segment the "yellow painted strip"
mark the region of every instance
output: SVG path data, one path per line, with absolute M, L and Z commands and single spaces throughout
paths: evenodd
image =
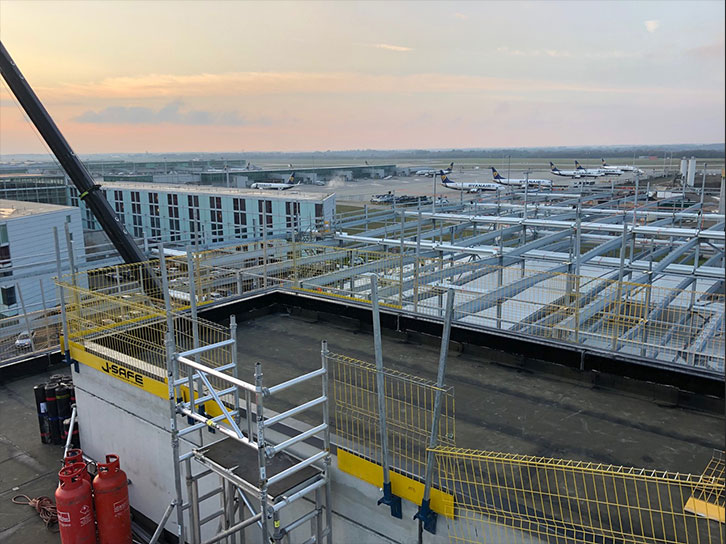
M 383 471 L 381 466 L 338 447 L 337 452 L 337 460 L 339 469 L 379 488 L 383 487 Z M 424 484 L 392 470 L 390 474 L 392 493 L 420 506 L 423 496 Z M 450 519 L 454 519 L 454 499 L 453 495 L 434 488 L 431 488 L 430 506 L 432 510 Z
M 685 511 L 708 519 L 717 521 L 721 523 L 726 523 L 726 516 L 725 507 L 690 497 L 684 507 Z
M 364 298 L 354 297 L 351 296 L 328 292 L 323 289 L 320 290 L 307 288 L 297 287 L 291 288 L 294 290 L 311 293 L 317 295 L 323 295 L 351 301 L 363 303 L 370 304 L 370 300 Z M 380 302 L 379 305 L 396 309 L 401 309 L 402 305 Z
M 141 389 L 162 399 L 169 399 L 168 387 L 166 379 L 162 382 L 141 374 L 131 367 L 108 361 L 86 351 L 82 345 L 69 341 L 71 358 L 80 363 L 104 373 L 123 382 Z M 206 413 L 212 417 L 217 417 L 223 413 L 216 402 L 209 402 L 205 404 Z M 186 402 L 189 397 L 189 391 L 187 386 L 181 386 L 182 399 Z M 194 396 L 199 396 L 197 391 Z M 225 423 L 226 419 L 219 422 Z

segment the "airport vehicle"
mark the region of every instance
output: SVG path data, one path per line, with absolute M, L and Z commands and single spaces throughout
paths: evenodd
M 597 177 L 601 177 L 605 175 L 602 171 L 598 171 L 590 170 L 585 169 L 580 166 L 580 169 L 570 170 L 559 170 L 551 161 L 550 164 L 552 174 L 559 176 L 574 178 Z M 580 164 L 576 160 L 576 165 Z
M 497 191 L 505 188 L 498 183 L 484 182 L 455 182 L 449 179 L 447 174 L 442 169 L 439 173 L 443 185 L 447 188 L 472 193 L 476 193 L 484 191 Z
M 625 165 L 621 166 L 612 166 L 607 164 L 604 158 L 601 159 L 602 165 L 602 169 L 610 173 L 611 171 L 630 172 L 635 172 L 639 174 L 644 174 L 644 171 L 634 166 L 629 166 Z
M 32 347 L 32 340 L 35 336 L 35 331 L 29 332 L 27 330 L 21 332 L 17 337 L 14 344 L 16 348 L 21 349 L 28 349 Z
M 389 191 L 388 193 L 384 194 L 373 195 L 371 199 L 371 203 L 392 203 L 395 199 L 394 195 Z
M 274 190 L 287 190 L 293 187 L 300 185 L 301 182 L 295 183 L 295 172 L 292 172 L 286 183 L 270 182 L 256 182 L 251 185 L 251 188 L 255 189 Z
M 432 169 L 424 169 L 416 171 L 414 175 L 419 175 L 428 177 L 432 177 L 442 172 L 448 174 L 452 172 L 453 168 L 454 162 L 452 161 L 447 169 L 443 170 L 439 169 L 440 170 Z
M 504 185 L 517 185 L 523 187 L 526 185 L 537 187 L 552 187 L 552 181 L 547 179 L 522 179 L 506 178 L 502 177 L 494 167 L 491 167 L 493 180 L 497 183 Z
M 433 203 L 431 197 L 425 196 L 402 195 L 395 198 L 395 203 L 402 205 L 415 205 L 419 204 L 426 205 Z

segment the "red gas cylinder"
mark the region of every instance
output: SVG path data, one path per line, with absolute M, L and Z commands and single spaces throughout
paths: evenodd
M 88 480 L 89 484 L 92 484 L 92 479 L 87 467 L 87 463 L 83 460 L 83 453 L 81 449 L 69 449 L 66 454 L 64 461 L 64 466 L 71 466 L 75 464 L 83 464 L 83 474 L 84 478 Z
M 75 464 L 61 469 L 59 473 L 60 484 L 55 493 L 58 520 L 62 544 L 94 544 L 96 540 L 96 531 L 94 519 L 93 503 L 90 484 L 82 475 L 85 465 Z
M 100 544 L 132 544 L 131 523 L 127 479 L 125 472 L 120 469 L 118 456 L 110 453 L 106 458 L 106 463 L 98 463 L 97 468 L 98 472 L 93 481 L 94 499 Z

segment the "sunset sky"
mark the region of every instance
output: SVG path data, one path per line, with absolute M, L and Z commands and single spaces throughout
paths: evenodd
M 724 2 L 371 2 L 149 2 L 0 0 L 0 38 L 77 153 L 141 152 L 294 151 L 372 148 L 387 149 L 632 144 L 710 143 L 724 142 Z M 0 88 L 0 154 L 43 153 L 46 149 L 3 82 Z

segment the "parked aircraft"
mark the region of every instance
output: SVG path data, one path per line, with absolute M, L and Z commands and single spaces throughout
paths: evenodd
M 579 162 L 575 159 L 575 170 L 581 172 L 584 177 L 600 177 L 606 175 L 607 172 L 604 170 L 599 168 L 591 169 L 582 167 Z M 619 171 L 617 172 L 613 171 L 608 174 L 615 175 L 619 175 L 623 173 Z
M 604 158 L 601 159 L 602 165 L 602 169 L 607 171 L 611 171 L 618 170 L 622 172 L 636 172 L 640 174 L 644 174 L 644 171 L 634 166 L 626 166 L 628 165 L 620 166 L 612 166 L 607 164 Z
M 518 185 L 522 187 L 526 185 L 538 187 L 552 187 L 552 181 L 547 179 L 511 179 L 502 177 L 494 167 L 491 167 L 493 180 L 503 185 Z
M 443 172 L 446 174 L 452 173 L 454 162 L 452 161 L 447 169 L 443 170 L 431 169 L 424 169 L 416 171 L 415 174 L 416 175 L 431 177 L 436 176 L 439 172 Z
M 447 173 L 440 169 L 439 174 L 443 185 L 448 188 L 451 189 L 473 193 L 477 193 L 483 191 L 495 191 L 504 189 L 504 186 L 497 183 L 483 182 L 455 182 L 449 179 Z
M 573 178 L 594 177 L 600 177 L 605 174 L 601 172 L 593 173 L 588 173 L 588 170 L 582 168 L 574 170 L 560 170 L 550 161 L 551 170 L 552 174 L 560 176 Z
M 256 182 L 251 185 L 251 188 L 255 189 L 276 190 L 286 190 L 296 186 L 300 185 L 301 182 L 295 183 L 295 172 L 292 172 L 286 183 L 268 182 Z

